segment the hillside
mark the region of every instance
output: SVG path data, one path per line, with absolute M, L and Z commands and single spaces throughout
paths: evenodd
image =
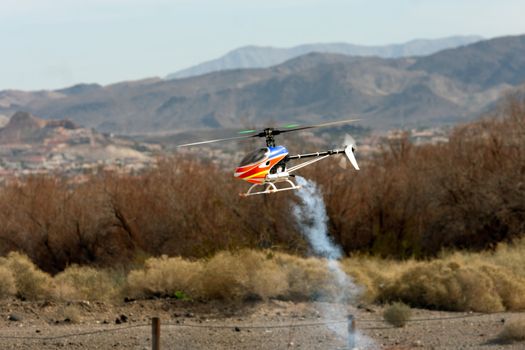
M 522 52 L 525 46 L 525 36 L 512 36 L 478 42 L 465 47 L 460 50 L 445 50 L 426 58 L 420 60 L 409 68 L 412 70 L 418 70 L 429 71 L 449 78 L 458 79 L 467 84 L 476 86 L 483 89 L 502 84 L 518 85 L 525 81 L 525 57 Z
M 80 127 L 69 120 L 47 120 L 36 117 L 29 113 L 25 112 L 16 112 L 6 123 L 4 126 L 0 127 L 0 145 L 19 144 L 31 144 L 38 145 L 44 143 L 49 142 L 49 139 L 55 139 L 58 137 L 64 138 L 65 142 L 78 143 L 78 138 L 89 137 L 91 142 L 102 141 L 105 137 L 97 133 L 92 130 L 88 130 Z
M 168 75 L 166 79 L 174 79 L 190 77 L 223 70 L 253 68 L 264 68 L 280 64 L 293 58 L 313 52 L 324 53 L 332 53 L 356 56 L 376 56 L 384 58 L 392 58 L 428 55 L 447 48 L 453 48 L 482 40 L 480 36 L 454 36 L 440 39 L 417 39 L 405 43 L 380 46 L 369 46 L 344 43 L 310 44 L 301 45 L 289 48 L 283 48 L 252 46 L 242 47 L 231 51 L 223 56 Z
M 430 56 L 392 59 L 313 53 L 301 56 L 271 68 L 232 70 L 213 73 L 185 79 L 169 80 L 150 79 L 104 86 L 84 85 L 56 91 L 32 92 L 6 91 L 0 92 L 0 114 L 8 116 L 21 109 L 46 118 L 66 118 L 81 125 L 95 128 L 100 131 L 121 133 L 170 132 L 195 129 L 234 128 L 280 122 L 313 122 L 345 118 L 360 115 L 363 120 L 362 125 L 385 130 L 394 127 L 436 126 L 469 120 L 496 102 L 502 95 L 525 81 L 525 61 L 521 55 L 525 50 L 525 36 L 498 38 L 436 53 Z
M 0 172 L 2 176 L 2 183 L 7 177 L 33 173 L 44 173 L 55 170 L 59 170 L 65 174 L 73 174 L 84 173 L 90 169 L 96 169 L 102 165 L 113 164 L 117 162 L 124 167 L 128 165 L 136 170 L 152 160 L 149 156 L 146 146 L 99 133 L 92 129 L 83 128 L 68 120 L 44 120 L 26 112 L 17 112 L 10 119 L 7 124 L 0 128 Z

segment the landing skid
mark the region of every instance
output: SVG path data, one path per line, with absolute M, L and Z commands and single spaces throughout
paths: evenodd
M 295 185 L 291 180 L 287 179 L 286 180 L 277 182 L 278 183 L 286 183 L 290 185 L 289 187 L 277 188 L 276 183 L 270 182 L 262 184 L 256 184 L 252 185 L 246 193 L 242 193 L 238 194 L 242 197 L 244 197 L 262 194 L 269 194 L 283 191 L 292 190 L 296 190 L 301 188 L 301 186 Z M 263 191 L 253 192 L 252 191 L 259 186 L 265 187 Z

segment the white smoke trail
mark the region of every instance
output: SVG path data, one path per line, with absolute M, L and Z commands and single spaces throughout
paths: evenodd
M 342 269 L 338 261 L 342 256 L 341 248 L 334 243 L 328 235 L 328 231 L 327 226 L 328 218 L 323 198 L 315 183 L 307 180 L 301 177 L 296 177 L 297 183 L 302 187 L 296 193 L 300 200 L 299 204 L 292 208 L 292 212 L 298 223 L 301 229 L 303 234 L 307 239 L 314 253 L 319 256 L 327 259 L 327 264 L 328 270 L 334 282 L 335 291 L 334 302 L 338 304 L 355 301 L 361 292 L 361 288 L 354 284 L 352 280 Z M 334 307 L 325 306 L 321 311 L 326 319 L 346 319 L 347 315 L 346 309 L 338 306 Z M 371 339 L 357 332 L 356 337 L 356 343 L 359 348 L 368 349 L 378 348 Z M 331 329 L 342 338 L 346 338 L 347 332 L 345 328 L 337 327 L 331 327 Z
M 303 231 L 303 233 L 309 241 L 314 252 L 318 255 L 332 260 L 341 258 L 342 254 L 340 248 L 333 243 L 327 233 L 327 223 L 328 219 L 324 202 L 317 188 L 316 184 L 301 177 L 297 177 L 297 183 L 302 187 L 296 193 L 301 200 L 301 204 L 297 206 L 293 207 L 293 213 Z
M 342 258 L 342 253 L 341 248 L 334 243 L 328 235 L 327 225 L 328 219 L 323 198 L 315 183 L 307 180 L 301 177 L 297 177 L 297 182 L 302 188 L 295 193 L 300 199 L 300 203 L 292 208 L 293 214 L 299 224 L 303 234 L 309 242 L 312 249 L 316 255 L 327 259 L 327 266 L 337 289 L 336 302 L 347 301 L 349 297 L 357 297 L 361 290 L 341 268 L 338 259 Z

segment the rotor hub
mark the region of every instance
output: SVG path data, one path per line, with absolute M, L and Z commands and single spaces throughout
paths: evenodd
M 280 131 L 273 128 L 265 128 L 261 134 L 261 137 L 265 137 L 267 147 L 275 147 L 276 145 L 274 136 L 280 134 Z

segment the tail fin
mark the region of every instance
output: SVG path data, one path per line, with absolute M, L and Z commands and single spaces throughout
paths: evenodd
M 354 139 L 349 135 L 347 134 L 345 137 L 345 153 L 347 157 L 353 166 L 356 170 L 360 170 L 354 153 L 355 149 L 355 145 L 356 143 Z

